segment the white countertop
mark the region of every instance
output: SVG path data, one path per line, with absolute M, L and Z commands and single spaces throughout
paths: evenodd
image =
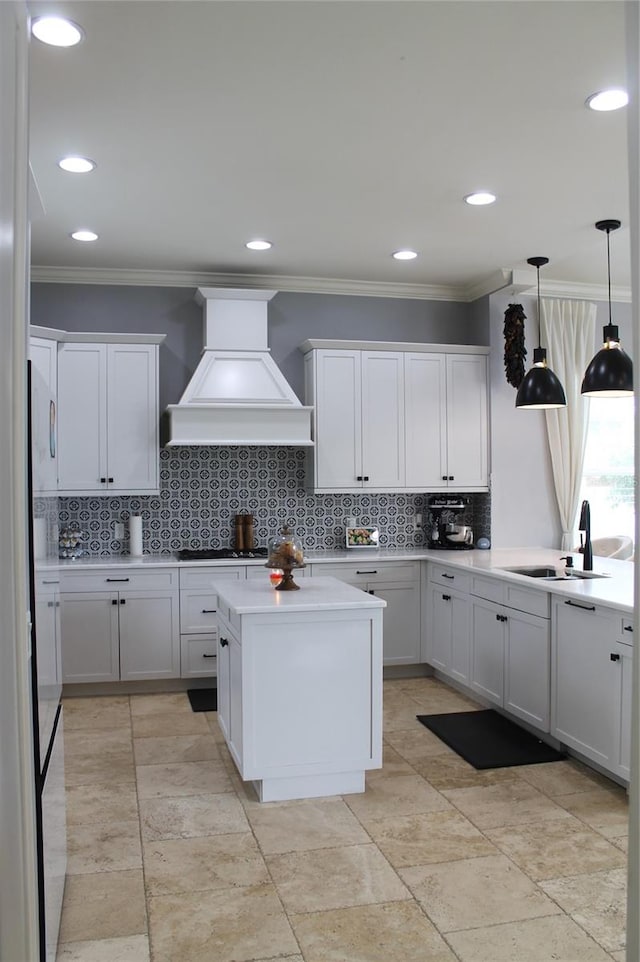
M 608 575 L 604 578 L 561 582 L 546 581 L 504 571 L 503 568 L 527 565 L 542 565 L 556 568 L 559 574 L 564 571 L 565 562 L 560 560 L 562 553 L 560 549 L 531 547 L 483 550 L 430 550 L 426 548 L 382 549 L 372 551 L 368 549 L 341 549 L 309 552 L 304 556 L 307 564 L 320 565 L 324 563 L 350 562 L 356 564 L 389 561 L 428 561 L 449 565 L 478 573 L 497 575 L 532 588 L 604 605 L 632 613 L 634 605 L 634 562 L 594 557 L 593 572 Z M 51 565 L 64 570 L 92 567 L 191 567 L 264 566 L 264 559 L 230 559 L 199 561 L 180 561 L 173 555 L 145 555 L 140 559 L 125 555 L 106 557 L 89 557 L 73 560 L 64 560 Z M 576 572 L 582 571 L 582 556 L 576 552 L 572 556 Z M 294 596 L 300 592 L 289 592 Z
M 218 604 L 226 605 L 238 615 L 261 613 L 276 613 L 284 611 L 313 611 L 347 609 L 386 608 L 386 601 L 332 577 L 313 577 L 301 581 L 300 590 L 286 591 L 277 591 L 268 580 L 249 579 L 245 581 L 235 581 L 223 580 L 213 585 L 218 595 Z

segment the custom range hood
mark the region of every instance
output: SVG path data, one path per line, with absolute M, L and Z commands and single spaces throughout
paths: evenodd
M 210 288 L 199 288 L 195 299 L 204 306 L 204 350 L 200 361 L 179 403 L 167 406 L 170 439 L 166 446 L 195 445 L 280 445 L 311 446 L 311 408 L 302 405 L 271 357 L 267 345 L 267 307 L 277 291 Z

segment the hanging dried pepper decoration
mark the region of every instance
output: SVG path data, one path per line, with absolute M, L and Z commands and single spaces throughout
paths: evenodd
M 525 360 L 527 353 L 525 345 L 524 322 L 526 318 L 521 304 L 509 304 L 505 312 L 504 331 L 505 344 L 504 355 L 504 363 L 507 382 L 517 389 L 523 380 L 525 372 Z

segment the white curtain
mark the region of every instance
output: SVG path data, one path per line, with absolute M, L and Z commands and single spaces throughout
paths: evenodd
M 556 495 L 562 526 L 562 550 L 572 551 L 581 483 L 589 413 L 589 399 L 582 396 L 580 390 L 585 369 L 595 353 L 596 305 L 592 302 L 551 299 L 541 299 L 541 343 L 547 350 L 548 364 L 563 384 L 567 400 L 567 408 L 545 410 L 548 437 Z

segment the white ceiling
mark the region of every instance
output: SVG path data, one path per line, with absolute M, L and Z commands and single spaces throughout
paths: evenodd
M 525 270 L 527 256 L 549 256 L 541 278 L 571 286 L 606 283 L 606 236 L 593 228 L 596 219 L 620 218 L 624 227 L 610 237 L 613 289 L 629 286 L 629 252 L 626 109 L 602 114 L 584 108 L 585 97 L 605 87 L 626 85 L 624 3 L 573 0 L 442 0 L 308 0 L 167 0 L 63 2 L 29 4 L 30 14 L 65 13 L 83 27 L 86 39 L 76 48 L 60 49 L 31 42 L 31 161 L 46 213 L 33 224 L 32 253 L 35 278 L 101 276 L 117 279 L 121 271 L 202 274 L 280 275 L 279 288 L 296 286 L 295 278 L 334 278 L 334 287 L 348 289 L 347 281 L 368 282 L 382 291 L 406 284 L 409 293 L 467 298 L 499 269 Z M 66 153 L 84 153 L 98 162 L 96 171 L 80 176 L 59 171 L 55 162 Z M 492 207 L 470 208 L 461 197 L 479 187 L 493 190 L 499 199 Z M 92 244 L 74 242 L 67 235 L 79 226 L 94 229 L 101 238 Z M 245 240 L 266 236 L 275 246 L 266 254 L 245 250 Z M 389 253 L 405 245 L 421 252 L 414 262 L 395 262 Z

